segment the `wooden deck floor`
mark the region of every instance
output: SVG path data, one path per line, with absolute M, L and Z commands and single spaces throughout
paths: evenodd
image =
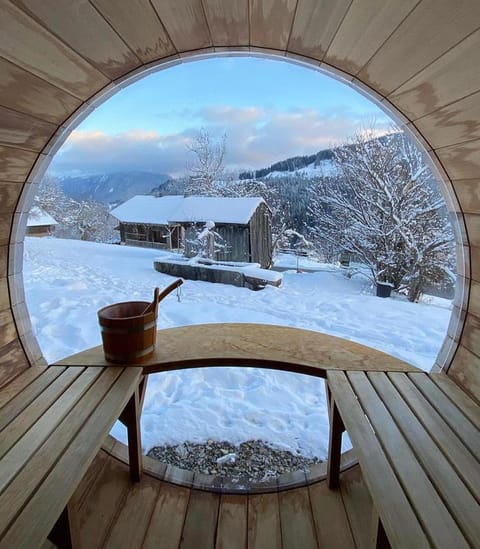
M 147 475 L 136 485 L 130 484 L 128 466 L 101 450 L 72 499 L 71 509 L 75 539 L 80 547 L 91 549 L 103 547 L 110 548 L 188 548 L 197 549 L 220 548 L 293 548 L 304 549 L 320 547 L 345 548 L 364 547 L 368 545 L 369 528 L 371 520 L 372 505 L 358 466 L 342 474 L 340 491 L 329 491 L 324 481 L 308 486 L 271 494 L 229 495 L 195 490 L 170 484 Z

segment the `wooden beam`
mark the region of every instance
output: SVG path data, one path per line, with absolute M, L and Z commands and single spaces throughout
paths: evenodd
M 175 49 L 149 0 L 130 0 L 126 2 L 118 2 L 118 0 L 91 0 L 96 8 L 129 46 L 136 56 L 146 63 L 175 54 Z M 132 13 L 135 18 L 135 24 L 132 24 Z
M 43 0 L 39 2 L 32 0 L 14 0 L 16 4 L 49 31 L 57 36 L 65 43 L 110 79 L 117 78 L 139 66 L 141 62 L 138 58 L 90 2 L 79 2 L 75 0 L 66 0 L 59 3 L 55 0 Z
M 316 0 L 299 0 L 297 5 L 291 33 L 288 44 L 288 50 L 309 57 L 322 60 L 328 48 L 351 4 L 351 0 L 338 0 L 334 2 L 319 2 Z
M 81 99 L 86 99 L 110 82 L 105 76 L 74 51 L 68 47 L 53 34 L 40 25 L 16 6 L 7 1 L 0 3 L 0 56 L 6 59 L 37 76 Z

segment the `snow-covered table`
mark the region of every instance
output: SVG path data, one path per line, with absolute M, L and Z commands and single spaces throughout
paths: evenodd
M 418 370 L 405 362 L 377 350 L 340 338 L 317 332 L 294 328 L 262 324 L 236 323 L 222 324 L 197 325 L 159 330 L 154 354 L 137 364 L 143 366 L 144 374 L 195 367 L 218 366 L 244 366 L 261 367 L 305 374 L 326 378 L 326 370 L 396 371 L 405 372 Z M 104 366 L 109 364 L 104 357 L 102 346 L 98 346 L 63 359 L 55 364 L 65 366 Z

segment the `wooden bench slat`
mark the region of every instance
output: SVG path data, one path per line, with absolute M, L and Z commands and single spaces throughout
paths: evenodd
M 407 549 L 414 547 L 418 549 L 423 547 L 427 548 L 431 545 L 409 502 L 376 437 L 347 379 L 345 373 L 337 371 L 327 371 L 327 379 L 334 398 L 364 472 L 364 479 L 369 489 L 392 546 Z
M 146 534 L 159 492 L 159 484 L 157 480 L 150 477 L 146 476 L 141 483 L 137 483 L 129 490 L 121 508 L 117 510 L 114 524 L 110 528 L 108 535 L 102 546 L 105 549 L 117 549 L 123 547 L 130 549 L 141 549 L 143 545 L 143 540 Z M 162 541 L 160 537 L 157 541 L 158 547 L 162 546 Z
M 46 366 L 32 366 L 23 371 L 12 380 L 5 386 L 1 388 L 0 395 L 0 410 L 12 399 L 18 395 L 22 391 L 32 382 L 46 370 Z
M 143 543 L 142 549 L 158 549 L 162 546 L 168 548 L 179 548 L 186 512 L 190 495 L 190 489 L 183 487 L 171 485 L 167 483 L 161 483 L 160 492 L 151 518 L 150 525 Z
M 387 374 L 399 392 L 433 439 L 437 445 L 443 452 L 476 499 L 480 501 L 480 466 L 475 458 L 462 443 L 456 434 L 445 421 L 423 396 L 421 392 L 404 376 L 394 374 Z
M 408 376 L 430 403 L 444 419 L 447 423 L 478 460 L 480 460 L 480 439 L 477 428 L 467 419 L 463 413 L 433 382 L 427 375 L 419 373 Z
M 354 467 L 342 473 L 341 477 L 340 488 L 341 497 L 344 504 L 352 534 L 357 548 L 368 547 L 371 545 L 371 526 L 372 514 L 374 511 L 372 499 L 364 480 L 360 467 Z M 335 542 L 331 546 L 335 547 Z
M 32 428 L 42 415 L 49 410 L 74 381 L 79 377 L 84 369 L 79 367 L 72 369 L 68 369 L 59 376 L 33 401 L 8 424 L 2 431 L 2 435 L 0 441 L 0 458 L 4 456 L 7 451 Z M 38 446 L 32 446 L 32 451 Z
M 277 549 L 282 549 L 281 530 L 278 493 L 271 493 L 267 494 L 250 495 L 248 501 L 248 549 L 262 549 L 266 548 Z
M 204 492 L 192 489 L 185 518 L 180 547 L 187 548 L 207 548 L 214 547 L 215 543 L 215 533 L 220 499 L 220 495 L 210 492 Z
M 452 380 L 448 378 L 445 374 L 430 374 L 429 377 L 450 399 L 457 407 L 461 409 L 464 414 L 479 431 L 480 429 L 480 406 L 468 395 Z
M 217 529 L 215 549 L 245 549 L 247 546 L 247 515 L 248 507 L 244 504 L 245 496 L 241 495 L 234 495 L 222 494 L 221 498 L 217 524 Z
M 308 489 L 304 488 L 297 488 L 297 489 L 280 492 L 279 497 L 280 514 L 282 529 L 282 542 L 284 547 L 300 547 L 303 549 L 316 549 L 318 546 L 317 536 L 311 512 L 311 508 Z
M 70 499 L 78 481 L 83 475 L 99 449 L 105 436 L 125 406 L 139 382 L 142 374 L 141 368 L 125 368 L 118 375 L 108 391 L 99 402 L 98 395 L 92 394 L 99 385 L 98 381 L 72 411 L 73 417 L 67 422 L 62 422 L 69 426 L 86 409 L 90 408 L 90 413 L 82 424 L 80 431 L 70 438 L 71 443 L 64 451 L 54 452 L 60 457 L 54 468 L 49 472 L 9 529 L 0 543 L 0 547 L 38 547 L 49 533 L 49 527 L 61 513 L 66 502 Z M 100 379 L 109 375 L 115 376 L 114 368 L 109 368 Z M 52 437 L 57 443 L 59 428 Z M 13 486 L 13 482 L 7 490 Z
M 319 482 L 308 486 L 312 510 L 318 541 L 319 547 L 339 547 L 343 549 L 355 549 L 355 544 L 343 501 L 341 492 L 330 490 L 327 486 L 326 482 Z
M 92 368 L 79 375 L 66 391 L 61 394 L 41 417 L 35 417 L 31 426 L 12 448 L 4 456 L 0 470 L 0 494 L 18 472 L 25 466 L 38 449 L 54 431 L 79 400 L 101 373 L 101 369 Z M 16 434 L 7 432 L 7 438 L 11 438 Z M 67 382 L 67 371 L 60 379 L 64 378 Z M 72 375 L 80 373 L 79 368 Z M 16 423 L 12 422 L 9 427 Z
M 34 400 L 59 376 L 65 371 L 65 367 L 58 371 L 54 368 L 47 368 L 45 372 L 36 380 L 36 382 L 29 385 L 20 393 L 15 396 L 6 406 L 2 408 L 0 416 L 0 432 L 23 410 Z
M 78 547 L 87 549 L 95 547 L 101 547 L 116 516 L 117 511 L 121 506 L 131 486 L 128 474 L 128 467 L 123 463 L 114 459 L 107 459 L 106 465 L 102 470 L 99 476 L 89 487 L 86 497 L 77 503 L 75 494 L 71 501 L 72 512 L 80 515 L 78 523 L 78 531 L 74 532 L 74 542 L 78 541 Z M 102 510 L 99 517 L 98 510 Z
M 405 402 L 392 385 L 388 378 L 383 374 L 372 372 L 366 375 L 384 403 L 394 417 L 397 424 L 437 489 L 446 503 L 448 508 L 466 536 L 475 546 L 480 546 L 480 530 L 478 526 L 478 518 L 480 514 L 480 508 L 478 503 L 466 487 L 454 469 L 432 439 Z
M 25 505 L 44 477 L 56 463 L 72 439 L 113 384 L 120 374 L 119 369 L 113 368 L 104 371 L 99 379 L 69 413 L 55 431 L 53 436 L 48 438 L 30 459 L 28 468 L 24 468 L 7 487 L 0 498 L 0 539 L 10 523 Z
M 463 534 L 419 462 L 391 415 L 388 409 L 377 393 L 364 372 L 348 372 L 347 376 L 372 426 L 388 460 L 393 467 L 396 475 L 403 487 L 404 492 L 410 501 L 416 515 L 423 525 L 434 545 L 441 548 L 442 544 L 448 547 L 468 547 Z M 379 471 L 380 476 L 384 473 Z

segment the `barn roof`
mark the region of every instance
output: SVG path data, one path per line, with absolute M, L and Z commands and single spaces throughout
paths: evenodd
M 56 220 L 42 209 L 37 206 L 33 206 L 30 211 L 27 222 L 27 227 L 42 226 L 52 226 L 58 224 Z
M 172 212 L 176 210 L 185 197 L 177 195 L 170 196 L 166 196 L 158 198 L 150 195 L 138 195 L 130 199 L 111 211 L 111 215 L 117 218 L 120 222 L 129 223 L 141 223 L 161 225 L 168 225 Z
M 169 223 L 180 222 L 205 222 L 210 220 L 216 223 L 247 224 L 258 206 L 265 201 L 260 197 L 243 198 L 205 197 L 190 196 L 186 197 L 175 195 L 162 197 L 144 196 L 138 196 L 134 197 L 112 211 L 111 214 L 122 222 L 165 225 Z
M 204 222 L 209 220 L 219 223 L 247 224 L 259 205 L 264 202 L 262 198 L 256 197 L 235 198 L 215 197 L 203 197 L 191 196 L 185 198 L 176 211 L 172 214 L 171 221 L 180 222 Z

